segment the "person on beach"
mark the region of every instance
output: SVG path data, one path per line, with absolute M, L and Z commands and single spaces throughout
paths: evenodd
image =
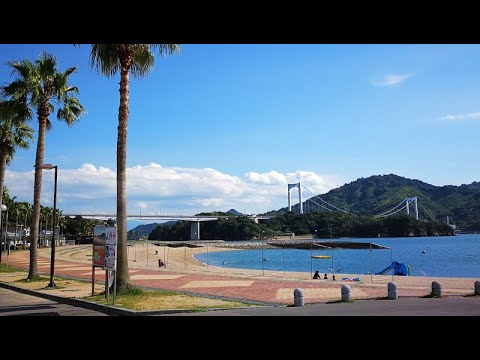
M 315 272 L 313 276 L 313 279 L 321 279 L 320 275 L 318 270 L 316 271 Z
M 326 272 L 324 275 L 324 279 L 328 279 Z

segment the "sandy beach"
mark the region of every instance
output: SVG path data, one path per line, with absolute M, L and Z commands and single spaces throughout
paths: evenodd
M 254 278 L 275 278 L 285 280 L 296 280 L 332 282 L 331 274 L 328 274 L 328 280 L 313 280 L 309 272 L 300 272 L 241 269 L 217 267 L 205 264 L 193 258 L 194 254 L 222 251 L 243 251 L 230 247 L 220 247 L 217 243 L 198 247 L 176 247 L 160 246 L 146 242 L 128 246 L 129 269 L 154 269 L 160 271 L 194 272 L 199 273 L 225 275 L 232 275 L 237 277 Z M 339 273 L 336 276 L 336 283 L 356 284 L 354 286 L 383 286 L 391 281 L 395 281 L 397 286 L 414 288 L 421 287 L 430 287 L 433 281 L 438 281 L 446 293 L 454 295 L 473 291 L 475 281 L 480 279 L 466 278 L 431 277 L 409 276 L 375 275 L 344 274 Z M 72 245 L 57 248 L 57 258 L 65 260 L 73 260 L 91 264 L 92 252 L 92 245 Z M 47 248 L 39 249 L 41 255 L 47 255 L 51 251 Z M 359 282 L 340 281 L 345 277 L 350 279 L 359 278 Z M 165 263 L 166 267 L 159 267 L 158 262 L 159 258 Z

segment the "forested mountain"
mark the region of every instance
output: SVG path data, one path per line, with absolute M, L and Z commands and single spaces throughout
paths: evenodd
M 321 199 L 352 214 L 362 216 L 357 218 L 341 213 L 328 213 L 333 216 L 308 217 L 282 216 L 270 220 L 264 228 L 251 224 L 240 218 L 202 224 L 202 234 L 212 239 L 253 238 L 261 237 L 267 232 L 293 232 L 297 234 L 306 234 L 318 230 L 317 235 L 322 237 L 353 236 L 397 236 L 393 234 L 419 234 L 442 233 L 446 229 L 432 228 L 433 225 L 423 226 L 397 218 L 383 221 L 363 218 L 368 215 L 378 215 L 395 207 L 407 197 L 417 197 L 420 220 L 433 220 L 444 224 L 448 215 L 451 224 L 455 224 L 459 229 L 469 231 L 480 231 L 480 181 L 458 186 L 435 186 L 416 179 L 410 179 L 391 174 L 389 175 L 378 175 L 359 179 L 322 195 Z M 189 239 L 189 223 L 180 222 L 174 225 L 156 229 L 151 235 L 151 239 L 171 238 L 176 239 Z M 263 214 L 273 216 L 287 214 L 287 207 Z M 303 206 L 306 213 L 317 210 L 306 201 Z M 233 209 L 227 213 L 212 213 L 208 215 L 232 215 Z M 313 198 L 315 202 L 325 205 L 321 200 Z M 395 215 L 405 215 L 404 209 Z M 298 204 L 293 207 L 293 212 L 297 211 Z M 411 214 L 414 209 L 411 204 Z M 392 224 L 400 228 L 395 229 Z
M 158 226 L 165 226 L 174 224 L 177 221 L 167 221 L 169 222 L 159 223 L 154 223 L 139 225 L 129 231 L 128 232 L 128 239 L 138 239 L 142 237 L 148 237 L 149 234 Z
M 448 215 L 451 223 L 456 224 L 459 229 L 471 229 L 476 226 L 480 227 L 480 183 L 476 182 L 467 185 L 455 186 L 451 185 L 443 186 L 436 186 L 417 180 L 391 174 L 389 175 L 377 175 L 366 178 L 361 178 L 343 186 L 332 190 L 326 194 L 321 195 L 321 199 L 351 213 L 361 215 L 378 215 L 394 207 L 407 197 L 418 197 L 420 219 L 434 220 L 445 222 Z M 276 211 L 269 212 L 264 215 L 279 215 L 287 212 L 287 208 L 283 208 Z M 304 202 L 304 209 L 310 210 L 309 204 Z M 315 202 L 325 205 L 321 200 L 313 198 Z M 298 203 L 294 208 L 298 208 Z
M 341 213 L 321 212 L 302 214 L 289 213 L 273 217 L 264 224 L 256 223 L 246 216 L 232 217 L 215 221 L 200 222 L 200 233 L 202 239 L 221 240 L 271 239 L 279 236 L 293 233 L 297 235 L 310 235 L 321 238 L 356 237 L 391 237 L 453 235 L 453 229 L 445 223 L 416 221 L 413 217 L 399 216 L 380 218 L 369 216 L 357 216 Z M 184 241 L 190 239 L 190 223 L 186 221 L 178 221 L 177 223 L 167 226 L 159 226 L 152 231 L 149 236 L 149 240 L 180 240 Z

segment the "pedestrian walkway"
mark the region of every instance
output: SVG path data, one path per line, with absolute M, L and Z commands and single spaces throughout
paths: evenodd
M 82 307 L 78 307 L 61 303 L 30 295 L 22 294 L 12 290 L 0 288 L 0 316 L 107 316 L 104 313 L 97 311 L 87 309 Z
M 228 276 L 208 273 L 181 271 L 171 271 L 167 269 L 151 269 L 133 268 L 130 264 L 130 277 L 133 284 L 147 288 L 179 291 L 194 295 L 203 295 L 232 300 L 240 300 L 278 305 L 293 305 L 293 295 L 296 288 L 303 288 L 305 304 L 314 303 L 322 303 L 340 300 L 342 282 L 326 282 L 315 280 L 297 280 L 293 279 L 252 276 L 252 277 L 229 275 Z M 92 280 L 92 269 L 91 265 L 79 262 L 56 259 L 54 275 L 86 280 Z M 387 284 L 349 283 L 353 299 L 364 299 L 385 298 L 387 294 Z M 421 297 L 430 294 L 432 288 L 428 286 L 398 286 L 399 297 Z M 28 269 L 29 263 L 29 251 L 18 251 L 10 254 L 9 263 L 13 266 L 24 269 Z M 50 269 L 50 259 L 39 254 L 38 261 L 39 272 L 48 274 Z M 473 294 L 473 280 L 471 289 L 444 289 L 444 295 L 462 295 Z M 105 281 L 105 271 L 97 269 L 95 277 L 96 281 Z

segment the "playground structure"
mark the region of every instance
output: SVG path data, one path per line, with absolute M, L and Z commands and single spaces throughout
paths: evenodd
M 393 269 L 393 275 L 406 276 L 410 276 L 410 269 L 409 265 L 406 264 L 398 261 L 391 261 L 393 262 L 386 267 L 386 268 L 379 272 L 375 273 L 377 275 L 383 275 Z

